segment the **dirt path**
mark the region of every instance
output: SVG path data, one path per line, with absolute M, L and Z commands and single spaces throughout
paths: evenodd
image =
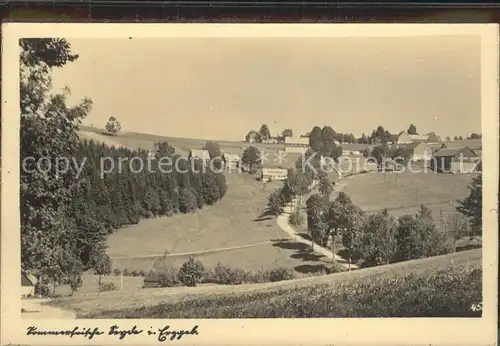
M 71 311 L 63 309 L 58 307 L 52 306 L 46 304 L 52 300 L 48 299 L 27 299 L 22 301 L 22 306 L 23 310 L 22 315 L 23 318 L 36 319 L 75 319 L 76 315 Z
M 308 240 L 299 235 L 295 229 L 289 224 L 288 220 L 292 207 L 293 202 L 286 205 L 282 214 L 278 216 L 277 221 L 277 225 L 293 239 L 294 241 L 309 245 L 311 245 L 311 241 Z M 314 251 L 321 254 L 330 259 L 333 259 L 334 257 L 337 262 L 347 268 L 349 267 L 348 260 L 336 254 L 333 254 L 332 251 L 319 245 L 314 242 Z M 344 180 L 334 187 L 334 193 L 340 192 L 347 184 Z M 351 264 L 351 269 L 359 269 L 355 264 Z

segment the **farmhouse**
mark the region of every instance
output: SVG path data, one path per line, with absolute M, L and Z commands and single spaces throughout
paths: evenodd
M 35 285 L 37 284 L 37 280 L 33 275 L 23 272 L 21 272 L 21 296 L 23 297 L 34 296 L 35 292 Z
M 281 180 L 286 180 L 288 175 L 288 170 L 284 168 L 272 167 L 262 167 L 261 172 L 261 180 L 265 182 Z
M 439 172 L 464 173 L 470 173 L 478 171 L 478 167 L 481 159 L 468 147 L 464 147 L 462 148 L 456 148 L 452 149 L 446 148 L 441 149 L 434 154 L 433 160 L 431 160 L 431 167 L 434 171 Z
M 233 154 L 223 153 L 222 158 L 222 162 L 223 160 L 225 170 L 228 171 L 239 168 L 240 159 L 239 155 L 235 154 Z
M 478 140 L 465 140 L 447 141 L 443 143 L 443 147 L 451 149 L 462 148 L 466 147 L 472 150 L 481 150 L 482 148 L 482 140 L 480 139 Z
M 414 161 L 429 160 L 432 156 L 432 149 L 426 142 L 422 141 L 420 142 L 415 142 L 408 144 L 400 146 L 401 154 L 409 159 L 409 160 Z
M 349 143 L 345 144 L 342 144 L 341 149 L 342 147 L 342 156 L 359 156 L 363 155 L 364 152 L 369 149 L 370 146 L 368 144 L 356 143 Z
M 285 152 L 288 153 L 298 153 L 303 154 L 308 150 L 309 146 L 309 138 L 305 138 L 287 137 L 285 139 Z
M 432 132 L 428 134 L 408 134 L 407 131 L 399 132 L 396 143 L 399 144 L 410 144 L 416 142 L 420 142 L 424 141 L 430 143 L 438 143 L 441 141 L 439 136 Z
M 195 159 L 197 160 L 201 160 L 207 163 L 210 161 L 210 155 L 208 151 L 209 150 L 195 149 L 191 149 L 189 155 L 189 159 L 191 160 Z

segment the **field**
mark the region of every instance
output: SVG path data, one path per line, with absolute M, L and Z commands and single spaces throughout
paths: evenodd
M 408 171 L 400 173 L 385 173 L 365 174 L 357 176 L 354 181 L 348 184 L 343 190 L 353 201 L 357 205 L 368 213 L 380 211 L 386 207 L 396 217 L 406 214 L 414 214 L 419 208 L 422 203 L 431 209 L 435 220 L 439 223 L 441 211 L 444 218 L 455 212 L 456 200 L 465 198 L 469 192 L 468 187 L 472 180 L 473 174 L 454 175 L 446 174 L 437 174 L 430 171 L 426 173 L 412 173 Z
M 154 144 L 162 141 L 166 141 L 176 149 L 176 153 L 183 156 L 187 156 L 190 149 L 200 149 L 206 144 L 207 140 L 198 139 L 180 138 L 138 133 L 130 132 L 122 132 L 117 136 L 108 136 L 101 134 L 103 130 L 95 128 L 89 128 L 85 127 L 80 131 L 81 137 L 88 137 L 98 141 L 102 141 L 114 145 L 122 145 L 131 148 L 150 149 L 154 149 Z M 243 138 L 241 142 L 233 141 L 223 141 L 217 140 L 223 151 L 229 153 L 242 154 L 245 148 L 251 145 L 263 150 L 274 152 L 285 149 L 283 144 L 268 144 L 256 143 L 250 144 L 243 141 Z
M 156 288 L 126 292 L 112 292 L 58 299 L 51 302 L 51 305 L 72 310 L 81 318 L 200 318 L 273 317 L 316 317 L 399 316 L 475 316 L 470 310 L 471 304 L 481 302 L 481 261 L 482 253 L 480 249 L 435 257 L 323 276 L 271 283 L 233 286 L 211 286 L 192 288 Z
M 219 262 L 228 266 L 251 270 L 278 267 L 294 268 L 298 274 L 309 272 L 323 266 L 324 258 L 310 253 L 306 245 L 283 239 L 288 235 L 277 226 L 275 217 L 266 215 L 267 196 L 281 183 L 275 182 L 266 184 L 265 188 L 254 177 L 247 174 L 227 174 L 228 190 L 225 197 L 216 204 L 191 214 L 144 220 L 135 225 L 116 230 L 108 239 L 108 253 L 113 260 L 113 268 L 148 271 L 154 267 L 158 268 L 167 266 L 178 267 L 191 256 L 199 258 L 207 267 L 213 267 Z M 161 259 L 166 250 L 171 255 Z

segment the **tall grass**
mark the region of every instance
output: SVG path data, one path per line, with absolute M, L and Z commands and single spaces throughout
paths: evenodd
M 423 273 L 391 273 L 364 278 L 336 284 L 317 284 L 298 288 L 276 289 L 228 295 L 197 298 L 183 301 L 126 311 L 110 311 L 83 317 L 102 318 L 294 318 L 317 317 L 431 317 L 479 317 L 482 313 L 471 311 L 471 305 L 482 301 L 482 272 L 480 263 L 469 263 Z

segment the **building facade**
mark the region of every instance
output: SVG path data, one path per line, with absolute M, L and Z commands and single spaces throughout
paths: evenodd
M 478 171 L 480 167 L 480 159 L 472 150 L 467 147 L 463 148 L 457 148 L 453 149 L 445 148 L 441 149 L 435 153 L 433 158 L 431 161 L 431 167 L 434 171 L 444 173 L 473 173 Z
M 225 153 L 222 156 L 222 160 L 224 164 L 224 168 L 227 172 L 228 171 L 234 170 L 238 168 L 240 163 L 240 159 L 239 155 L 235 154 L 231 154 Z
M 278 180 L 283 181 L 281 180 L 286 180 L 288 176 L 288 170 L 284 168 L 273 168 L 263 167 L 261 170 L 261 179 L 263 182 L 276 181 Z
M 309 138 L 302 138 L 286 137 L 285 140 L 285 152 L 288 153 L 297 153 L 304 154 L 309 148 Z

